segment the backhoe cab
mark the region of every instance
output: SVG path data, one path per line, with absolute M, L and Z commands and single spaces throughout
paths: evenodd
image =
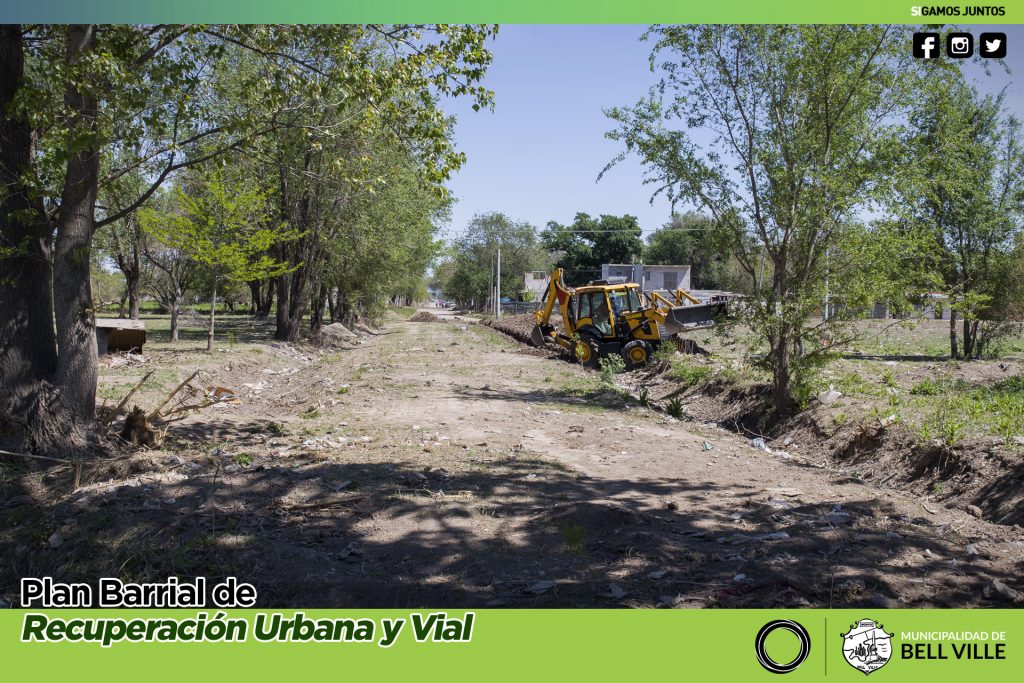
M 597 367 L 601 358 L 616 354 L 622 357 L 628 370 L 645 365 L 664 338 L 687 329 L 696 329 L 714 324 L 716 316 L 724 313 L 724 304 L 703 304 L 680 288 L 675 292 L 673 301 L 655 292 L 647 296 L 636 283 L 626 282 L 622 279 L 597 280 L 575 289 L 564 284 L 562 268 L 553 271 L 540 308 L 535 314 L 536 322 L 530 339 L 537 347 L 553 342 L 569 351 L 586 367 Z M 561 314 L 563 330 L 559 331 L 550 321 L 557 303 Z

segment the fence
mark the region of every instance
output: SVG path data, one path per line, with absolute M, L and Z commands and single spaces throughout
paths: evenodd
M 503 314 L 508 314 L 512 315 L 530 313 L 536 311 L 540 306 L 542 302 L 536 301 L 530 302 L 519 302 L 501 303 L 501 309 Z

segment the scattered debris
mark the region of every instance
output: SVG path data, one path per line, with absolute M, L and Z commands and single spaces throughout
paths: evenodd
M 64 542 L 62 535 L 58 532 L 54 532 L 48 539 L 47 544 L 52 548 L 57 548 L 61 546 Z
M 841 505 L 837 505 L 828 513 L 823 515 L 819 520 L 819 522 L 834 526 L 852 524 L 854 519 L 850 513 L 841 509 Z
M 717 543 L 722 544 L 726 543 L 736 545 L 752 542 L 772 541 L 785 540 L 790 538 L 789 534 L 783 531 L 752 535 L 737 533 L 724 537 L 720 537 L 716 539 Z
M 833 389 L 829 389 L 818 394 L 817 397 L 818 401 L 824 405 L 828 405 L 834 402 L 843 396 L 842 393 Z

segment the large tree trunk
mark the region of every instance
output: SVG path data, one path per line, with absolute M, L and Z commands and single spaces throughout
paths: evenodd
M 329 320 L 332 324 L 337 321 L 336 312 L 336 306 L 335 291 L 337 291 L 333 289 L 328 291 L 326 302 L 328 307 Z
M 9 426 L 16 439 L 15 447 L 35 451 L 49 449 L 42 434 L 52 434 L 46 416 L 44 386 L 56 369 L 56 341 L 53 324 L 51 250 L 51 230 L 45 218 L 40 200 L 26 190 L 22 174 L 28 172 L 33 150 L 32 132 L 28 122 L 9 106 L 23 80 L 24 54 L 20 25 L 0 25 L 0 186 L 5 190 L 0 193 L 0 337 L 3 341 L 3 350 L 0 354 L 0 427 Z
M 127 284 L 123 291 L 120 301 L 119 300 L 118 318 L 121 319 L 125 318 L 126 314 L 126 306 L 128 298 L 128 289 Z
M 965 318 L 963 322 L 963 357 L 968 360 L 974 358 L 978 353 L 977 347 L 976 349 L 978 321 L 973 321 Z
M 125 274 L 128 292 L 129 310 L 129 318 L 135 320 L 140 319 L 140 293 L 141 271 L 141 249 L 138 243 L 138 236 L 133 246 L 132 261 L 128 270 Z
M 264 296 L 262 300 L 260 309 L 256 312 L 259 318 L 265 318 L 269 317 L 272 306 L 273 308 L 274 295 L 276 284 L 276 279 L 267 283 Z
M 791 376 L 792 370 L 790 362 L 790 357 L 792 341 L 790 331 L 784 328 L 775 340 L 773 372 L 773 401 L 777 417 L 782 420 L 793 415 L 793 399 L 791 393 Z
M 317 290 L 316 271 L 320 260 L 318 231 L 311 223 L 311 205 L 313 198 L 306 188 L 298 202 L 296 221 L 304 236 L 288 244 L 277 244 L 275 250 L 278 262 L 291 264 L 292 270 L 288 273 L 280 276 L 278 282 L 277 324 L 275 335 L 276 340 L 293 342 L 299 339 L 301 323 L 309 304 L 310 292 Z M 280 172 L 282 215 L 285 222 L 289 222 L 289 208 L 290 204 L 288 179 L 283 166 Z M 304 169 L 308 174 L 311 170 L 312 152 L 307 152 Z
M 69 83 L 64 102 L 73 113 L 72 124 L 85 140 L 81 147 L 73 151 L 68 159 L 60 206 L 54 256 L 53 294 L 58 354 L 54 383 L 62 398 L 62 413 L 79 428 L 88 428 L 94 421 L 97 372 L 96 343 L 90 281 L 90 249 L 95 226 L 94 214 L 100 163 L 97 135 L 97 102 L 92 90 L 81 89 Z M 71 25 L 68 30 L 66 59 L 70 67 L 95 46 L 95 28 L 91 25 Z
M 262 280 L 254 280 L 247 283 L 249 287 L 251 299 L 250 314 L 256 316 L 262 308 Z
M 311 317 L 310 328 L 311 332 L 315 332 L 319 330 L 323 322 L 323 313 L 327 297 L 327 289 L 325 285 L 320 285 L 314 300 L 311 313 Z

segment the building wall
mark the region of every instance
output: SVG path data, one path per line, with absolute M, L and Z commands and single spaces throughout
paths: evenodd
M 651 265 L 629 264 L 602 264 L 602 279 L 618 277 L 626 277 L 627 281 L 639 283 L 646 290 L 657 290 L 666 289 L 673 291 L 681 285 L 685 290 L 690 290 L 690 265 Z
M 535 296 L 535 301 L 539 301 L 542 299 L 546 289 L 550 275 L 547 271 L 533 271 L 524 273 L 524 290 L 533 292 Z

